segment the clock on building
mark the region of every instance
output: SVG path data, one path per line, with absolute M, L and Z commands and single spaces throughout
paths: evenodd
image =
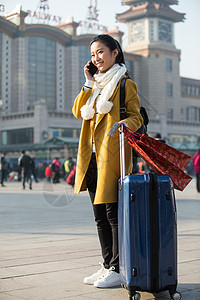
M 171 42 L 172 40 L 172 28 L 171 24 L 166 22 L 161 21 L 160 20 L 158 24 L 159 34 L 159 39 L 160 41 Z
M 145 39 L 145 35 L 144 26 L 145 28 L 144 20 L 139 20 L 134 22 L 133 22 L 131 26 L 131 41 L 134 42 L 143 41 Z

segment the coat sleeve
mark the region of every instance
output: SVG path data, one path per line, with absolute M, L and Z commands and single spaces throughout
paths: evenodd
M 81 117 L 81 112 L 80 110 L 83 105 L 85 105 L 90 95 L 91 95 L 92 89 L 87 90 L 89 91 L 84 92 L 82 87 L 81 93 L 80 91 L 79 95 L 76 98 L 74 102 L 73 109 L 72 107 L 72 112 L 75 117 L 79 119 L 83 117 Z
M 128 79 L 126 82 L 125 89 L 125 98 L 126 112 L 128 117 L 125 120 L 123 120 L 127 122 L 129 128 L 133 130 L 133 131 L 137 131 L 141 126 L 143 122 L 143 119 L 140 113 L 140 102 L 137 91 L 137 86 L 132 80 Z

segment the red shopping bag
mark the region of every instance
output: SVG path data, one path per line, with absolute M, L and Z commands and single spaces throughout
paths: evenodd
M 157 174 L 168 174 L 171 178 L 174 184 L 174 187 L 182 191 L 189 183 L 193 179 L 189 175 L 184 172 L 185 169 L 191 158 L 191 157 L 184 153 L 179 151 L 176 149 L 162 142 L 143 134 L 142 135 L 135 132 L 126 127 L 124 132 L 129 144 L 133 147 L 136 151 L 147 163 Z

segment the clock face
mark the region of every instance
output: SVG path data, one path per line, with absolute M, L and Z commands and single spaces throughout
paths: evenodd
M 171 42 L 172 40 L 172 28 L 170 23 L 166 23 L 166 22 L 159 21 L 158 28 L 159 26 L 159 39 L 160 41 Z
M 140 20 L 136 21 L 132 23 L 131 32 L 131 41 L 134 42 L 143 41 L 145 39 L 145 35 L 144 26 L 145 28 L 144 20 Z

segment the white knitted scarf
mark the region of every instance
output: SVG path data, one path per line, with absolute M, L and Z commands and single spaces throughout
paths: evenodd
M 112 108 L 113 104 L 113 103 L 109 101 L 108 101 L 111 97 L 120 79 L 126 72 L 126 67 L 123 63 L 121 67 L 119 64 L 115 64 L 105 73 L 101 73 L 94 75 L 95 80 L 94 85 L 92 92 L 85 105 L 81 107 L 81 115 L 83 119 L 88 120 L 93 119 L 95 113 L 94 106 L 95 101 L 98 96 L 99 96 L 99 98 L 97 104 L 97 109 L 98 113 L 103 114 L 109 113 Z

